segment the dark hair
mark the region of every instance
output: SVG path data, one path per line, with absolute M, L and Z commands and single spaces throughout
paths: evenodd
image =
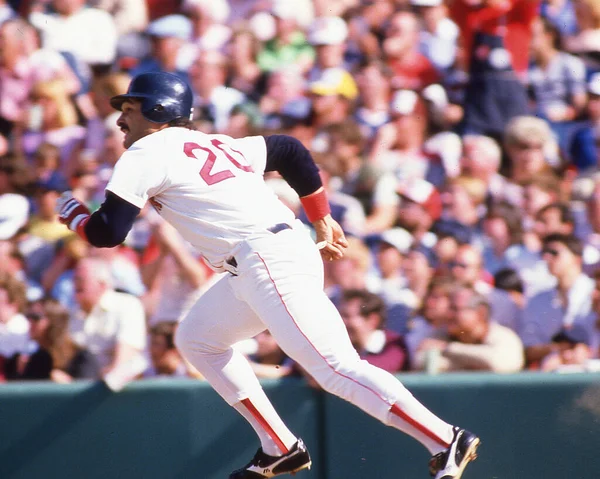
M 543 238 L 543 247 L 545 248 L 549 243 L 556 242 L 560 243 L 567 247 L 573 254 L 579 257 L 583 256 L 583 244 L 578 238 L 571 234 L 551 233 Z
M 488 210 L 485 219 L 494 219 L 501 218 L 505 223 L 509 232 L 511 244 L 521 244 L 523 240 L 522 213 L 516 206 L 506 201 L 500 201 L 502 202 L 493 203 Z
M 155 324 L 150 330 L 150 336 L 161 336 L 165 339 L 166 345 L 168 349 L 175 349 L 174 337 L 177 326 L 177 322 L 166 321 Z
M 184 117 L 180 117 L 172 120 L 168 122 L 169 127 L 179 127 L 186 128 L 190 130 L 197 130 L 196 126 L 194 122 L 188 118 Z
M 554 48 L 561 51 L 562 47 L 563 41 L 561 32 L 559 28 L 547 18 L 543 17 L 540 17 L 540 20 L 543 27 L 544 32 L 548 34 L 552 37 L 552 43 Z
M 510 268 L 504 268 L 494 273 L 494 286 L 498 289 L 506 291 L 512 291 L 520 293 L 524 293 L 524 285 L 522 279 L 518 273 L 518 272 Z
M 381 297 L 364 289 L 348 289 L 343 291 L 342 296 L 342 302 L 347 302 L 356 299 L 360 300 L 360 315 L 365 318 L 372 314 L 376 314 L 381 318 L 378 324 L 378 328 L 382 328 L 386 322 L 387 316 L 385 303 Z
M 575 224 L 575 219 L 570 207 L 567 203 L 558 202 L 554 202 L 547 205 L 540 209 L 536 215 L 536 219 L 539 220 L 544 213 L 550 210 L 555 209 L 559 211 L 561 224 L 562 223 L 573 225 Z

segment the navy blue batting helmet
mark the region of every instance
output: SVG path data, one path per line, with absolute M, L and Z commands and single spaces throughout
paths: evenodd
M 141 73 L 133 78 L 126 94 L 118 95 L 111 98 L 110 103 L 113 108 L 121 110 L 124 102 L 130 99 L 141 100 L 141 112 L 147 120 L 158 123 L 166 123 L 179 118 L 189 118 L 192 112 L 193 96 L 191 89 L 186 82 L 174 74 L 162 72 Z

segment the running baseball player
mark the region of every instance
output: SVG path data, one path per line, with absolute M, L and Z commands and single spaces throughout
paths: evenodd
M 260 136 L 237 139 L 195 131 L 190 120 L 193 96 L 187 84 L 170 73 L 144 73 L 132 79 L 127 93 L 111 98 L 111 105 L 122 112 L 116 123 L 124 133 L 124 145 L 127 149 L 116 164 L 103 204 L 93 214 L 68 192 L 61 197 L 58 206 L 60 221 L 96 247 L 115 247 L 123 241 L 147 201 L 197 249 L 216 272 L 229 272 L 200 298 L 179 325 L 175 342 L 186 359 L 207 379 L 214 389 L 251 424 L 262 445 L 247 465 L 231 473 L 230 479 L 263 479 L 296 472 L 312 466 L 307 446 L 287 428 L 269 401 L 245 357 L 230 346 L 268 328 L 284 351 L 307 371 L 327 391 L 349 401 L 383 423 L 411 435 L 433 454 L 428 467 L 435 479 L 459 478 L 467 464 L 474 459 L 480 440 L 470 432 L 444 422 L 418 402 L 394 376 L 361 360 L 352 346 L 339 313 L 323 291 L 323 260 L 341 259 L 347 243 L 339 225 L 331 218 L 327 197 L 311 155 L 298 140 L 284 135 Z M 263 173 L 277 170 L 301 197 L 302 205 L 315 230 L 317 243 L 263 181 Z

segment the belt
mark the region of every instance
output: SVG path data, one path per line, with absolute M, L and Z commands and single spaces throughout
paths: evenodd
M 279 223 L 267 228 L 267 231 L 272 232 L 270 233 L 276 234 L 280 232 L 285 230 L 292 229 L 292 228 L 289 224 L 285 223 Z M 236 260 L 233 256 L 226 259 L 226 263 L 235 268 L 237 268 L 238 265 Z
M 286 223 L 279 223 L 269 228 L 267 228 L 268 231 L 274 234 L 276 234 L 282 231 L 293 228 L 288 224 Z

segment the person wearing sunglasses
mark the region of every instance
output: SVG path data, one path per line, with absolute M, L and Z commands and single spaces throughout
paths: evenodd
M 595 282 L 583 272 L 583 247 L 581 241 L 572 235 L 568 234 L 553 233 L 546 236 L 543 241 L 542 256 L 548 267 L 549 272 L 556 280 L 556 284 L 537 293 L 530 298 L 523 313 L 520 335 L 525 347 L 526 360 L 529 368 L 536 369 L 549 354 L 555 353 L 560 349 L 560 344 L 551 339 L 562 330 L 583 327 L 592 338 L 590 343 L 593 350 L 597 350 L 599 337 L 595 324 L 596 317 L 592 305 L 592 300 Z

